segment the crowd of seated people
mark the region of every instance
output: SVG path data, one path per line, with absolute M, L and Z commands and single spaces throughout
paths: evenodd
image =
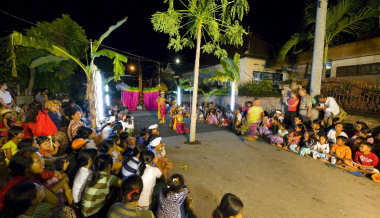
M 19 107 L 6 105 L 2 105 L 0 109 L 1 121 L 0 131 L 1 135 L 0 142 L 0 217 L 8 218 L 91 217 L 108 217 L 112 218 L 127 217 L 159 217 L 163 218 L 186 217 L 193 213 L 191 209 L 190 190 L 186 185 L 184 177 L 180 174 L 169 175 L 168 169 L 172 168 L 172 164 L 168 158 L 164 143 L 159 132 L 159 128 L 157 124 L 148 125 L 140 131 L 136 131 L 134 127 L 134 117 L 122 108 L 112 107 L 111 116 L 101 129 L 92 129 L 89 125 L 89 120 L 84 109 L 72 101 L 51 99 L 40 93 L 42 97 L 30 104 Z M 215 211 L 213 217 L 237 217 L 241 216 L 243 204 L 236 196 L 229 194 L 223 198 L 222 202 Z

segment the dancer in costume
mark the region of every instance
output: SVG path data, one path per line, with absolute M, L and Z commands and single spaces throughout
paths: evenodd
M 177 108 L 176 101 L 177 100 L 173 100 L 171 105 L 169 113 L 170 119 L 169 127 L 171 128 L 173 127 L 175 112 Z
M 183 111 L 181 107 L 178 108 L 178 112 L 175 116 L 176 130 L 177 134 L 183 134 L 185 131 L 184 120 Z
M 160 93 L 160 97 L 157 98 L 158 112 L 158 117 L 159 121 L 161 118 L 160 124 L 162 124 L 166 123 L 166 103 L 165 94 L 163 91 Z

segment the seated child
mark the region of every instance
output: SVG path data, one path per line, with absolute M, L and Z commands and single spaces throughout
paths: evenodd
M 165 177 L 166 179 L 167 177 L 167 169 L 173 168 L 172 167 L 172 165 L 169 161 L 168 163 L 168 158 L 166 158 L 166 152 L 164 143 L 162 143 L 162 138 L 160 137 L 155 138 L 150 144 L 150 146 L 154 149 L 153 154 L 154 152 L 156 160 L 155 163 L 156 165 L 160 170 Z
M 288 146 L 290 150 L 296 153 L 298 153 L 300 149 L 300 143 L 305 131 L 304 126 L 303 124 L 297 124 L 294 131 L 289 134 L 288 137 L 288 141 L 287 146 L 283 149 L 285 149 L 287 150 Z
M 329 152 L 330 148 L 328 142 L 327 143 L 327 138 L 325 135 L 321 135 L 319 136 L 319 140 L 312 148 L 312 149 L 311 153 L 313 157 L 313 159 L 316 159 L 329 160 Z
M 49 137 L 45 136 L 40 136 L 36 138 L 37 143 L 39 146 L 39 151 L 43 156 L 45 158 L 50 158 L 55 155 L 58 151 L 59 150 L 59 146 L 58 142 L 53 143 L 51 139 Z
M 321 122 L 318 120 L 314 120 L 312 124 L 312 133 L 311 137 L 312 137 L 317 140 L 319 140 L 319 135 L 325 135 L 325 132 L 322 126 L 321 127 Z
M 354 159 L 356 164 L 354 164 L 354 166 L 362 170 L 366 173 L 370 173 L 371 174 L 380 172 L 374 168 L 378 166 L 379 160 L 377 156 L 377 155 L 372 152 L 372 145 L 367 143 L 362 143 L 360 146 L 359 151 L 356 152 L 355 157 Z
M 1 151 L 4 152 L 5 156 L 5 160 L 8 165 L 11 159 L 18 151 L 18 144 L 24 137 L 24 131 L 22 127 L 13 126 L 9 131 L 9 135 L 8 135 L 10 140 L 8 142 L 1 146 Z
M 309 132 L 305 131 L 301 144 L 302 146 L 299 153 L 300 155 L 301 156 L 310 155 L 311 151 L 311 149 L 316 143 L 315 139 L 311 137 L 310 136 Z
M 359 137 L 361 137 L 362 130 L 367 129 L 368 129 L 368 127 L 366 123 L 361 121 L 356 121 L 354 125 L 355 131 L 355 133 L 351 138 L 352 141 Z
M 218 121 L 216 117 L 215 112 L 213 109 L 209 114 L 207 118 L 208 124 L 211 125 L 218 125 Z
M 271 122 L 268 116 L 264 116 L 260 126 L 259 127 L 259 132 L 260 136 L 269 136 L 271 133 L 270 129 L 271 125 Z
M 242 119 L 242 115 L 239 108 L 238 107 L 235 111 L 235 122 L 234 127 L 236 134 L 241 135 Z
M 331 155 L 334 155 L 337 159 L 337 164 L 340 165 L 344 164 L 351 165 L 352 165 L 352 154 L 351 149 L 350 147 L 346 145 L 347 139 L 346 137 L 342 136 L 338 136 L 336 139 L 336 144 L 333 145 L 331 151 Z
M 277 128 L 275 126 L 272 128 L 277 129 L 278 129 L 277 132 L 277 134 L 275 134 L 270 137 L 271 143 L 271 144 L 275 145 L 280 148 L 282 148 L 285 143 L 284 142 L 285 137 L 288 135 L 288 131 L 285 129 L 285 125 L 281 123 L 277 123 L 279 124 L 275 125 L 279 127 Z

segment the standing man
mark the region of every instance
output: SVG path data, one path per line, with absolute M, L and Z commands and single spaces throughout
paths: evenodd
M 303 121 L 312 121 L 318 118 L 318 111 L 312 108 L 313 101 L 312 103 L 312 98 L 307 92 L 305 88 L 300 88 L 298 92 L 299 95 L 301 99 L 300 102 L 299 111 L 299 115 L 302 117 Z
M 14 102 L 11 95 L 10 94 L 7 90 L 7 84 L 5 82 L 1 82 L 0 85 L 0 103 L 3 107 L 4 106 L 9 109 L 13 107 Z
M 260 99 L 256 98 L 253 102 L 253 106 L 248 109 L 247 116 L 247 121 L 249 128 L 249 130 L 250 132 L 248 137 L 246 137 L 247 140 L 252 141 L 256 140 L 258 137 L 257 130 L 259 122 L 261 121 L 264 115 L 264 110 L 260 105 L 261 102 Z

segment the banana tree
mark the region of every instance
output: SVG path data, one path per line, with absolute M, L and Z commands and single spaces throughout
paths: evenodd
M 45 64 L 56 62 L 56 63 L 61 62 L 66 60 L 70 60 L 67 58 L 54 56 L 52 55 L 47 55 L 47 56 L 36 58 L 38 59 L 33 60 L 31 64 L 29 66 L 30 76 L 28 86 L 26 90 L 25 91 L 25 95 L 30 95 L 33 89 L 35 80 L 36 72 L 36 68 Z
M 209 98 L 213 95 L 218 94 L 216 93 L 220 93 L 220 90 L 216 88 L 209 91 L 208 92 L 204 90 L 201 88 L 199 88 L 199 90 L 202 94 L 204 97 L 206 105 L 209 101 Z
M 96 128 L 97 121 L 96 114 L 96 107 L 95 103 L 97 99 L 94 95 L 95 87 L 95 66 L 94 61 L 96 57 L 105 56 L 113 60 L 113 65 L 114 77 L 116 81 L 120 79 L 120 75 L 124 75 L 125 69 L 124 64 L 127 63 L 127 57 L 111 50 L 107 49 L 99 50 L 100 46 L 104 39 L 108 37 L 112 32 L 126 22 L 128 18 L 125 18 L 109 28 L 99 39 L 91 43 L 91 56 L 90 67 L 83 64 L 80 59 L 75 57 L 69 53 L 66 49 L 56 45 L 52 44 L 44 39 L 39 39 L 25 36 L 18 32 L 14 32 L 10 35 L 11 43 L 11 56 L 13 71 L 15 71 L 16 65 L 16 57 L 14 54 L 14 47 L 18 46 L 27 47 L 44 50 L 55 56 L 69 59 L 73 61 L 82 69 L 86 76 L 87 80 L 86 99 L 88 100 L 90 108 L 91 124 L 91 128 Z
M 238 95 L 238 90 L 237 85 L 240 78 L 240 67 L 239 69 L 240 55 L 236 52 L 233 58 L 233 59 L 226 57 L 222 58 L 221 60 L 221 64 L 223 71 L 221 72 L 215 69 L 211 70 L 208 70 L 208 72 L 212 72 L 213 76 L 207 79 L 207 81 L 216 81 L 225 83 L 226 82 L 231 84 L 231 97 L 230 108 L 233 112 L 234 109 L 236 96 Z

